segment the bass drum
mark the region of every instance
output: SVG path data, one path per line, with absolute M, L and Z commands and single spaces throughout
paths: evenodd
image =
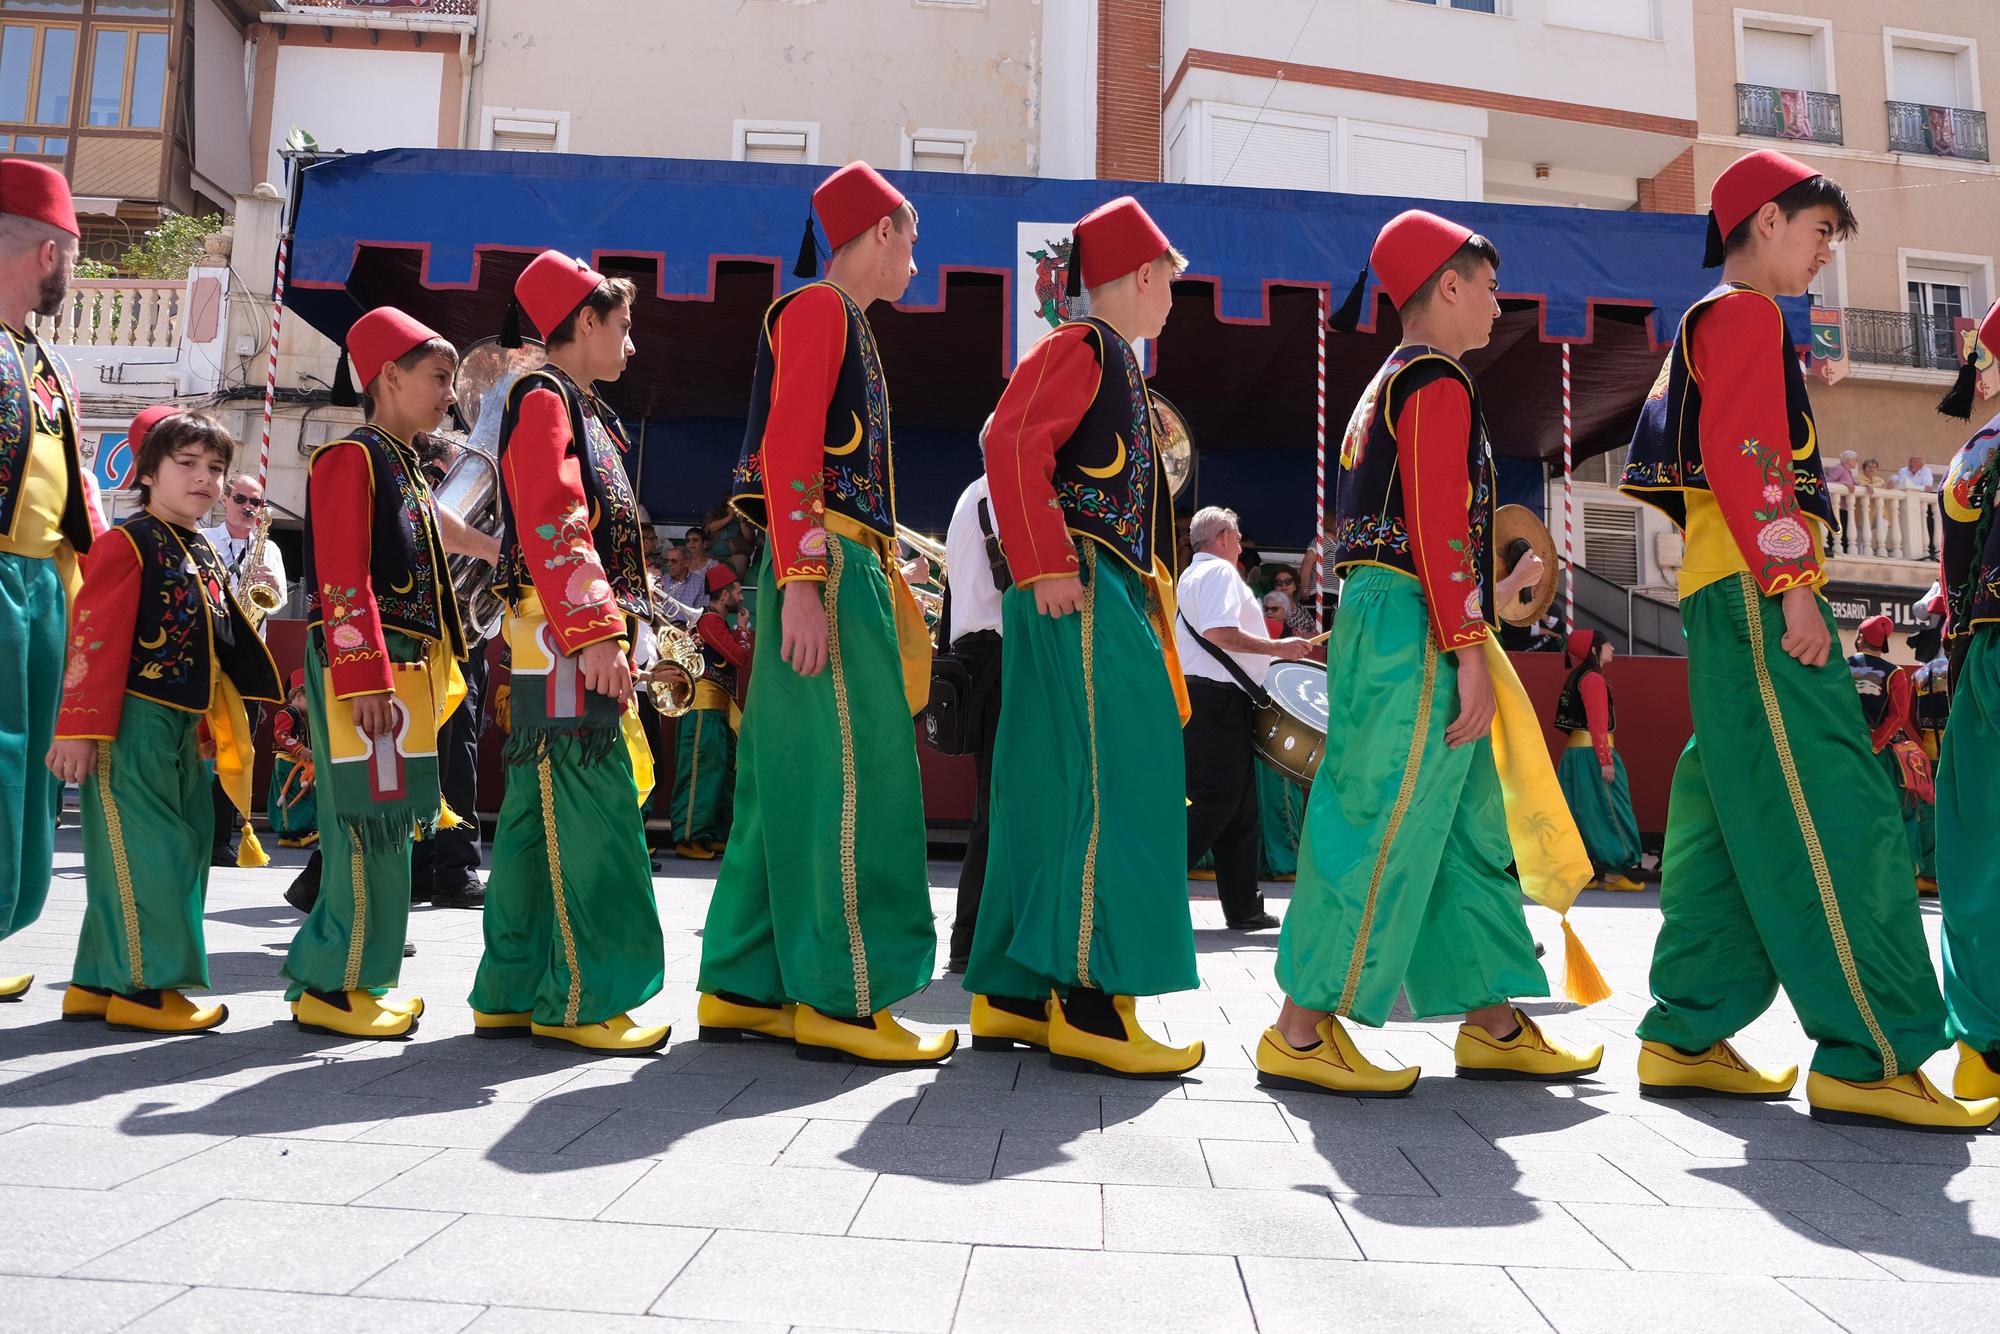
M 1253 713 L 1254 745 L 1259 758 L 1296 783 L 1309 790 L 1322 758 L 1329 719 L 1327 670 L 1323 664 L 1306 661 L 1282 661 L 1271 664 L 1263 684 L 1269 700 Z

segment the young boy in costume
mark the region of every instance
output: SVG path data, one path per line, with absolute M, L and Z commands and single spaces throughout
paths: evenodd
M 1944 1008 L 1923 936 L 1897 795 L 1873 754 L 1850 673 L 1831 651 L 1834 621 L 1822 597 L 1825 536 L 1835 528 L 1800 360 L 1775 297 L 1801 295 L 1857 222 L 1839 184 L 1777 151 L 1747 154 L 1722 173 L 1713 187 L 1707 267 L 1721 266 L 1723 282 L 1690 308 L 1636 429 L 1622 489 L 1664 511 L 1684 532 L 1688 551 L 1680 577 L 1694 733 L 1674 772 L 1662 870 L 1662 922 L 1650 973 L 1655 1004 L 1639 1024 L 1641 1092 L 1651 1096 L 1787 1097 L 1797 1070 L 1757 1071 L 1741 1059 L 1727 1040 L 1765 1010 L 1782 984 L 1816 1050 L 1806 1092 L 1813 1117 L 1832 1122 L 1970 1130 L 1992 1123 L 2000 1102 L 1962 1104 L 1936 1091 L 1919 1067 L 1946 1043 Z
M 228 571 L 197 529 L 219 495 L 235 443 L 216 421 L 201 414 L 161 406 L 141 413 L 128 432 L 144 512 L 118 525 L 89 556 L 72 626 L 63 700 L 47 765 L 58 780 L 81 784 L 87 898 L 75 965 L 61 1008 L 65 1020 L 103 1019 L 116 1027 L 171 1033 L 209 1030 L 227 1019 L 226 1005 L 194 1003 L 183 992 L 209 986 L 203 919 L 214 814 L 199 732 L 206 721 L 222 783 L 240 810 L 248 811 L 253 756 L 245 700 L 278 701 L 280 681 L 272 658 L 228 588 Z M 245 828 L 243 852 L 248 865 L 262 862 L 254 834 Z
M 273 760 L 267 791 L 267 819 L 281 846 L 308 847 L 318 843 L 317 812 L 307 710 L 306 674 L 303 668 L 292 673 L 286 704 L 272 718 Z
M 1572 667 L 1557 702 L 1554 725 L 1569 738 L 1556 773 L 1597 873 L 1596 886 L 1607 890 L 1629 892 L 1645 887 L 1632 875 L 1643 855 L 1625 767 L 1613 744 L 1617 713 L 1606 673 L 1615 648 L 1599 633 L 1585 629 L 1570 632 L 1565 653 Z
M 753 650 L 740 582 L 733 565 L 715 561 L 704 574 L 708 605 L 693 626 L 704 662 L 704 674 L 696 683 L 692 706 L 683 717 L 676 745 L 676 771 L 671 815 L 675 825 L 678 856 L 709 861 L 724 850 L 730 829 L 734 768 L 734 733 L 739 725 Z

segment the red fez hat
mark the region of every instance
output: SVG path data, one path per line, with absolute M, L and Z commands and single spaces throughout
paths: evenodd
M 135 460 L 149 430 L 163 419 L 183 411 L 177 404 L 168 403 L 154 405 L 143 410 L 135 416 L 127 431 L 127 444 Z
M 1569 633 L 1566 642 L 1566 658 L 1571 664 L 1581 663 L 1593 650 L 1596 645 L 1597 636 L 1595 632 L 1589 629 L 1577 629 Z
M 1744 155 L 1722 172 L 1711 189 L 1710 231 L 1704 267 L 1718 267 L 1724 260 L 1723 242 L 1736 227 L 1789 188 L 1822 173 L 1776 150 L 1760 150 Z
M 1954 385 L 1937 405 L 1939 413 L 1962 420 L 1969 419 L 1977 394 L 1977 380 L 1979 373 L 2000 358 L 2000 301 L 1996 301 L 1977 328 L 1966 339 L 1965 356 Z
M 572 258 L 554 250 L 545 250 L 528 265 L 516 281 L 514 292 L 516 302 L 546 339 L 605 281 L 604 276 L 581 260 Z
M 1893 623 L 1887 615 L 1875 615 L 1861 622 L 1857 629 L 1857 642 L 1886 649 L 1893 629 Z
M 1394 306 L 1400 309 L 1474 234 L 1470 228 L 1422 210 L 1408 210 L 1390 221 L 1381 230 L 1371 250 L 1369 262 Z
M 737 574 L 733 567 L 726 562 L 718 562 L 707 570 L 705 577 L 706 588 L 710 594 L 716 594 L 738 582 Z
M 296 690 L 304 687 L 306 680 L 305 670 L 301 668 L 293 671 L 289 679 L 289 690 Z
M 0 159 L 0 214 L 26 217 L 61 229 L 73 235 L 80 235 L 69 186 L 61 172 L 43 163 L 26 159 Z
M 905 202 L 905 196 L 866 162 L 857 160 L 835 171 L 815 189 L 812 202 L 831 249 L 836 249 L 891 214 Z
M 1113 281 L 1157 260 L 1171 248 L 1167 237 L 1133 196 L 1122 196 L 1093 209 L 1075 224 L 1069 261 L 1069 291 L 1071 295 Z
M 365 314 L 350 327 L 345 341 L 358 383 L 365 387 L 373 382 L 387 363 L 403 356 L 420 345 L 441 337 L 436 332 L 399 309 L 383 305 Z

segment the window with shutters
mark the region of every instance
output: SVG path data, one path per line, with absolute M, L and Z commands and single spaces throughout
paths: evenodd
M 1885 29 L 1884 39 L 1889 48 L 1889 97 L 1890 101 L 1945 108 L 1978 110 L 1980 106 L 1975 69 L 1975 46 L 1971 40 Z
M 1624 445 L 1575 463 L 1573 471 L 1573 480 L 1578 483 L 1591 483 L 1616 486 L 1621 480 L 1629 449 Z M 1555 474 L 1555 481 L 1560 482 L 1559 466 Z
M 1479 197 L 1479 181 L 1474 166 L 1474 143 L 1468 137 L 1353 121 L 1348 122 L 1349 149 L 1343 189 L 1357 193 L 1417 196 L 1424 198 L 1460 200 Z
M 734 122 L 732 155 L 733 160 L 755 162 L 812 163 L 818 160 L 819 122 L 806 122 L 738 119 Z
M 569 112 L 487 106 L 482 109 L 482 128 L 481 147 L 492 150 L 526 152 L 567 152 L 570 123 Z
M 1550 26 L 1575 28 L 1629 37 L 1655 39 L 1661 36 L 1659 0 L 1544 0 L 1544 23 Z
M 1582 533 L 1580 560 L 1592 573 L 1628 589 L 1640 582 L 1640 555 L 1639 548 L 1640 512 L 1635 506 L 1587 503 L 1579 505 Z
M 902 168 L 908 169 L 955 173 L 973 172 L 973 152 L 977 136 L 975 131 L 943 129 L 919 129 L 912 132 L 905 132 L 902 138 Z
M 1224 103 L 1197 102 L 1171 144 L 1168 158 L 1169 176 L 1176 181 L 1233 186 L 1393 194 L 1443 199 L 1480 198 L 1483 170 L 1477 141 L 1467 136 L 1325 116 L 1314 116 Z
M 1206 108 L 1206 158 L 1205 183 L 1249 187 L 1334 190 L 1337 184 L 1336 140 L 1337 119 L 1265 112 L 1260 115 L 1255 108 L 1209 104 Z

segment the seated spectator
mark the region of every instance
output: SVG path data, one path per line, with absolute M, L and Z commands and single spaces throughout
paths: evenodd
M 668 545 L 664 550 L 664 575 L 661 582 L 668 604 L 665 609 L 670 619 L 690 627 L 698 620 L 707 604 L 707 591 L 704 577 L 691 571 L 687 550 L 680 545 Z
M 1310 591 L 1301 582 L 1299 573 L 1294 567 L 1279 564 L 1274 569 L 1270 585 L 1271 591 L 1285 595 L 1288 605 L 1284 634 L 1310 638 L 1318 633 Z
M 703 527 L 708 539 L 708 555 L 712 560 L 730 565 L 741 579 L 747 571 L 753 544 L 748 527 L 732 507 L 725 503 L 715 507 L 704 516 Z
M 689 572 L 703 581 L 700 596 L 689 605 L 706 607 L 706 576 L 708 569 L 717 563 L 708 553 L 708 533 L 700 525 L 687 529 L 685 535 L 685 546 Z

